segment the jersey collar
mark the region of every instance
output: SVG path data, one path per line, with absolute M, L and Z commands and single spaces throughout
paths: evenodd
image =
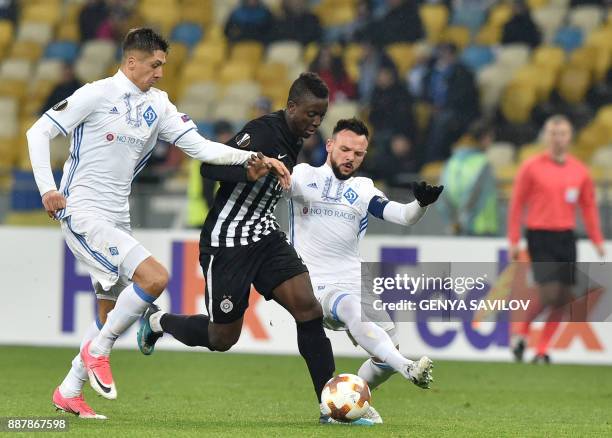
M 119 69 L 116 74 L 112 77 L 122 88 L 126 88 L 129 92 L 137 95 L 146 94 L 141 90 Z

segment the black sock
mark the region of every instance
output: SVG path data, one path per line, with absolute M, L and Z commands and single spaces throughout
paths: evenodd
M 172 334 L 177 340 L 186 345 L 191 346 L 201 346 L 211 349 L 208 333 L 208 329 L 209 317 L 202 315 L 180 315 L 165 313 L 160 319 L 160 324 L 164 332 Z
M 317 397 L 319 402 L 323 388 L 328 380 L 332 378 L 335 368 L 333 353 L 330 341 L 326 336 L 322 324 L 322 317 L 304 322 L 296 322 L 297 326 L 298 348 L 308 367 Z

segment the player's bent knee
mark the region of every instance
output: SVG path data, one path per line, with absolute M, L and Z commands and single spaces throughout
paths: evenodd
M 320 303 L 315 299 L 308 303 L 304 303 L 304 306 L 300 306 L 300 308 L 294 310 L 293 314 L 297 322 L 298 321 L 308 321 L 324 317 L 323 316 L 323 311 Z

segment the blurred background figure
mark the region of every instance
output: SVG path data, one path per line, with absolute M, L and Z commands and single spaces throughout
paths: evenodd
M 496 182 L 492 169 L 485 152 L 493 139 L 493 128 L 486 120 L 478 120 L 471 124 L 466 134 L 458 141 L 444 167 L 440 182 L 445 188 L 438 206 L 452 234 L 459 235 L 486 236 L 493 236 L 497 234 L 499 227 Z
M 370 104 L 371 97 L 376 85 L 378 73 L 381 68 L 395 69 L 395 65 L 390 57 L 384 52 L 368 41 L 363 41 L 361 45 L 361 57 L 359 61 L 359 77 L 357 85 L 359 100 L 360 104 L 364 107 Z
M 98 38 L 98 33 L 100 29 L 110 17 L 110 12 L 105 0 L 88 0 L 87 2 L 81 11 L 79 17 L 79 27 L 81 39 L 82 42 Z
M 374 129 L 373 142 L 375 147 L 389 150 L 391 138 L 395 135 L 400 134 L 404 135 L 412 144 L 415 137 L 415 122 L 413 112 L 413 99 L 403 83 L 399 81 L 397 71 L 389 66 L 381 66 L 377 73 L 376 85 L 372 93 L 370 101 L 370 112 L 369 121 Z
M 40 113 L 42 114 L 54 105 L 62 101 L 70 96 L 79 88 L 83 85 L 76 77 L 72 65 L 66 63 L 63 64 L 61 80 L 53 89 L 40 109 Z
M 349 100 L 355 98 L 356 94 L 356 90 L 355 85 L 349 77 L 346 71 L 342 58 L 333 54 L 331 46 L 324 45 L 320 49 L 316 57 L 309 67 L 309 71 L 317 73 L 327 85 L 329 89 L 329 102 L 333 103 L 337 101 Z
M 18 4 L 17 0 L 0 0 L 0 19 L 5 19 L 10 21 L 14 24 L 16 23 L 18 15 Z
M 571 289 L 575 282 L 577 254 L 575 232 L 577 207 L 580 206 L 588 235 L 594 245 L 599 257 L 603 258 L 605 253 L 593 182 L 586 167 L 568 153 L 572 141 L 573 131 L 570 121 L 565 116 L 555 115 L 547 120 L 544 126 L 543 138 L 546 150 L 525 161 L 519 170 L 511 197 L 508 219 L 508 236 L 511 260 L 518 260 L 521 225 L 525 224 L 528 249 L 534 278 L 538 286 L 540 307 L 533 306 L 524 321 L 513 324 L 512 350 L 517 361 L 522 361 L 527 342 L 531 322 L 546 308 L 552 308 L 537 345 L 533 363 L 550 363 L 548 352 L 550 342 L 564 316 L 563 306 L 573 300 Z M 523 214 L 526 210 L 527 215 L 523 223 Z
M 318 17 L 309 11 L 305 2 L 298 0 L 283 0 L 281 8 L 282 14 L 275 25 L 276 33 L 275 39 L 280 40 L 292 40 L 297 41 L 304 45 L 312 42 L 316 42 L 320 40 L 322 36 L 322 29 Z
M 367 157 L 367 164 L 369 172 L 375 179 L 383 182 L 387 187 L 402 188 L 408 188 L 413 181 L 417 178 L 417 163 L 414 155 L 413 144 L 406 135 L 400 133 L 392 135 L 389 145 L 385 146 L 383 144 L 380 151 L 373 151 L 372 157 Z
M 520 43 L 529 45 L 531 47 L 535 47 L 539 45 L 541 41 L 541 34 L 532 18 L 528 7 L 524 0 L 514 0 L 512 6 L 513 14 L 509 21 L 504 25 L 503 31 L 502 42 L 504 44 Z
M 423 76 L 422 88 L 423 92 L 423 98 L 432 105 L 433 110 L 426 145 L 425 162 L 444 160 L 450 155 L 450 147 L 462 134 L 466 128 L 479 114 L 479 95 L 473 74 L 459 59 L 457 55 L 457 47 L 451 43 L 438 46 L 436 53 L 430 63 L 428 70 Z
M 225 34 L 230 43 L 245 40 L 252 40 L 267 44 L 270 40 L 273 34 L 274 28 L 274 17 L 265 4 L 259 0 L 241 0 L 240 5 L 235 9 L 231 13 L 225 27 Z
M 302 149 L 298 157 L 298 163 L 306 163 L 312 166 L 319 167 L 325 163 L 327 156 L 327 152 L 325 146 L 325 141 L 319 130 L 315 134 L 304 140 Z
M 383 46 L 397 42 L 414 42 L 424 37 L 424 30 L 416 0 L 388 0 L 388 11 L 382 18 L 375 23 L 373 36 L 375 41 L 378 45 Z

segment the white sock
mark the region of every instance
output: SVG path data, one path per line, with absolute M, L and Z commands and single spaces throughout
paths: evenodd
M 337 302 L 336 314 L 341 321 L 347 326 L 352 336 L 357 342 L 362 347 L 372 356 L 379 359 L 387 364 L 397 371 L 403 370 L 411 361 L 401 355 L 391 339 L 385 331 L 375 323 L 370 321 L 363 321 L 361 317 L 361 308 L 359 296 L 353 295 L 347 295 Z
M 163 332 L 163 328 L 161 326 L 160 320 L 162 316 L 166 314 L 168 312 L 160 311 L 155 313 L 154 313 L 149 317 L 149 321 L 151 328 L 154 332 L 159 333 Z
M 72 361 L 72 366 L 70 370 L 59 387 L 59 390 L 62 396 L 68 398 L 76 397 L 81 394 L 83 386 L 87 379 L 87 372 L 81 359 L 79 352 Z M 97 336 L 100 331 L 98 325 L 97 321 L 94 321 L 87 330 L 86 333 L 81 342 L 81 347 L 89 341 Z
M 111 350 L 117 338 L 129 328 L 142 314 L 150 303 L 152 303 L 156 298 L 149 295 L 133 282 L 125 288 L 120 294 L 114 309 L 109 313 L 105 324 L 98 335 L 91 343 L 89 351 L 93 356 L 105 356 L 110 355 Z
M 362 378 L 367 382 L 370 389 L 374 389 L 387 380 L 396 372 L 390 366 L 383 363 L 379 363 L 370 358 L 363 363 L 358 371 L 358 376 Z

